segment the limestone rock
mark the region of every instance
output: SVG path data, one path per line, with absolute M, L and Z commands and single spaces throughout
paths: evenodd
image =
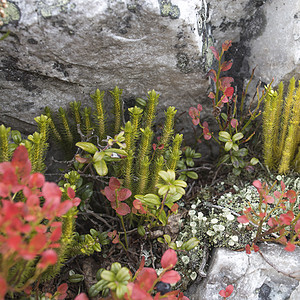
M 235 300 L 282 300 L 286 299 L 293 300 L 299 299 L 299 293 L 300 287 L 299 283 L 300 277 L 300 251 L 299 246 L 294 253 L 285 251 L 283 246 L 275 244 L 265 244 L 260 246 L 261 251 L 266 259 L 263 259 L 259 253 L 252 253 L 248 255 L 244 252 L 236 252 L 222 248 L 214 250 L 207 276 L 201 283 L 195 282 L 185 294 L 192 300 L 220 300 L 219 291 L 226 288 L 229 283 L 235 287 L 230 299 Z M 276 267 L 276 271 L 270 264 Z M 277 271 L 283 272 L 283 274 Z
M 107 0 L 97 1 L 75 0 L 17 0 L 9 1 L 2 31 L 10 30 L 12 34 L 0 43 L 0 91 L 1 109 L 0 122 L 26 132 L 32 132 L 33 118 L 42 113 L 44 106 L 49 105 L 55 110 L 71 101 L 79 100 L 90 105 L 91 100 L 89 96 L 97 88 L 104 90 L 112 89 L 117 85 L 124 90 L 123 97 L 126 105 L 131 105 L 136 97 L 145 97 L 147 91 L 154 89 L 160 94 L 160 111 L 171 105 L 177 106 L 179 113 L 187 111 L 189 107 L 202 103 L 203 107 L 202 118 L 212 125 L 211 104 L 207 96 L 210 85 L 205 75 L 213 63 L 213 57 L 208 48 L 213 44 L 219 47 L 224 40 L 232 39 L 233 43 L 229 55 L 234 61 L 233 70 L 228 74 L 234 76 L 236 83 L 240 89 L 249 77 L 253 67 L 257 66 L 254 87 L 258 78 L 268 83 L 274 75 L 276 84 L 282 79 L 287 79 L 299 70 L 300 1 L 244 0 Z M 190 130 L 191 123 L 186 114 L 181 123 L 186 130 Z

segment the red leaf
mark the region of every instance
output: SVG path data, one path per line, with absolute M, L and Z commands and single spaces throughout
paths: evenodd
M 171 271 L 167 271 L 161 278 L 161 281 L 167 283 L 171 284 L 176 283 L 177 283 L 181 278 L 178 272 L 173 270 L 169 270 Z
M 82 294 L 77 295 L 74 300 L 89 300 L 89 299 L 85 293 L 80 293 Z
M 52 207 L 55 208 L 59 205 L 61 198 L 62 193 L 58 185 L 52 182 L 45 182 L 44 186 L 43 184 L 42 192 L 45 199 L 44 207 L 50 208 L 51 209 Z
M 221 71 L 225 71 L 229 70 L 232 66 L 233 62 L 232 64 L 232 60 L 228 61 L 224 61 L 221 66 Z
M 279 219 L 281 222 L 282 223 L 286 225 L 290 225 L 292 220 L 293 220 L 294 216 L 294 213 L 291 211 L 286 212 L 288 213 L 282 214 L 280 215 Z
M 210 92 L 208 96 L 209 98 L 214 99 L 215 98 L 215 94 L 212 92 Z
M 28 184 L 30 188 L 40 188 L 44 185 L 45 181 L 45 178 L 43 174 L 39 173 L 35 173 L 30 176 Z
M 87 163 L 91 160 L 88 158 L 81 157 L 78 153 L 76 156 L 75 154 L 75 157 L 76 161 L 77 161 L 82 164 Z
M 216 48 L 212 46 L 208 48 L 212 50 L 210 51 L 212 51 L 215 58 L 219 61 L 219 53 L 216 49 Z
M 286 197 L 289 199 L 290 203 L 295 203 L 295 202 L 297 198 L 297 193 L 293 190 L 288 190 L 286 193 Z
M 120 181 L 116 178 L 115 177 L 111 177 L 109 183 L 109 188 L 114 191 L 114 190 L 118 190 L 119 189 L 121 185 Z
M 152 296 L 151 295 L 147 293 L 145 288 L 141 288 L 139 285 L 135 284 L 133 284 L 131 295 L 130 299 L 133 300 L 153 300 Z
M 132 194 L 132 193 L 129 189 L 125 188 L 122 189 L 117 192 L 117 195 L 118 201 L 123 201 L 129 198 Z
M 284 249 L 289 252 L 293 252 L 294 251 L 296 247 L 295 244 L 294 244 L 290 242 L 289 241 Z
M 179 205 L 176 203 L 172 205 L 171 210 L 172 212 L 176 213 L 178 211 Z
M 236 119 L 232 119 L 230 123 L 233 128 L 236 128 L 238 125 L 238 120 Z
M 12 236 L 8 238 L 7 243 L 7 244 L 12 250 L 17 251 L 18 251 L 20 245 L 22 240 L 21 236 L 17 235 L 13 236 Z
M 75 196 L 75 191 L 70 187 L 68 187 L 67 192 L 68 195 L 70 199 L 73 199 Z
M 114 202 L 116 201 L 115 194 L 115 190 L 111 189 L 110 187 L 106 186 L 104 189 L 104 193 L 106 197 L 109 201 Z
M 126 215 L 130 213 L 130 207 L 125 203 L 120 203 L 118 208 L 116 210 L 117 213 L 122 216 Z
M 272 217 L 268 220 L 267 224 L 271 227 L 277 226 L 278 224 L 278 223 L 275 218 L 272 218 Z
M 150 289 L 157 278 L 157 276 L 156 271 L 152 268 L 143 268 L 136 278 L 136 283 L 143 289 L 147 291 Z
M 22 178 L 25 179 L 28 177 L 29 177 L 31 170 L 31 164 L 28 156 L 28 152 L 25 146 L 21 145 L 22 146 L 18 146 L 13 155 L 12 162 L 12 164 L 17 170 L 18 175 Z
M 256 180 L 253 182 L 253 186 L 256 187 L 258 191 L 262 188 L 262 185 L 260 181 L 258 180 Z
M 222 45 L 222 49 L 224 52 L 228 50 L 230 46 L 231 48 L 232 45 L 232 41 L 230 40 L 226 40 Z
M 170 267 L 170 266 L 173 267 L 176 265 L 177 261 L 177 256 L 176 252 L 172 249 L 168 249 L 163 255 L 161 261 L 161 265 L 164 269 Z
M 211 69 L 207 74 L 207 77 L 210 77 L 215 83 L 216 81 L 217 75 L 215 70 Z
M 229 87 L 230 87 L 231 83 L 235 81 L 234 80 L 232 77 L 223 77 L 219 79 L 220 81 L 220 89 L 223 91 L 227 90 L 225 89 Z
M 67 283 L 65 283 L 61 284 L 59 287 L 58 285 L 57 292 L 59 292 L 61 294 L 66 293 L 68 289 L 68 287 Z
M 42 256 L 40 261 L 37 266 L 37 268 L 43 269 L 50 265 L 54 265 L 57 261 L 57 254 L 54 250 L 50 249 L 45 251 L 44 251 L 41 256 Z
M 244 224 L 245 223 L 249 223 L 249 221 L 246 215 L 241 215 L 243 216 L 239 216 L 237 219 L 238 222 Z
M 259 246 L 258 246 L 254 244 L 253 243 L 253 248 L 255 252 L 258 252 L 259 250 Z
M 58 217 L 59 217 L 67 213 L 73 206 L 73 202 L 71 200 L 67 200 L 59 204 L 59 206 L 56 213 Z
M 5 279 L 0 276 L 0 299 L 4 299 L 4 297 L 7 291 L 7 284 Z
M 232 87 L 227 87 L 224 93 L 225 96 L 227 97 L 231 97 L 232 96 L 234 92 L 234 88 Z
M 56 227 L 58 228 L 55 228 L 51 235 L 50 240 L 53 242 L 58 241 L 60 239 L 62 232 L 62 228 L 60 227 Z
M 247 244 L 245 248 L 247 254 L 251 254 L 251 248 L 249 244 Z

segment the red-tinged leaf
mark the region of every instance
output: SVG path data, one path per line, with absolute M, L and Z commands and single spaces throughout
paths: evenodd
M 142 204 L 140 200 L 136 199 L 133 201 L 133 205 L 135 209 L 136 208 L 138 210 L 142 208 Z
M 80 203 L 81 201 L 81 199 L 77 197 L 76 197 L 72 199 L 72 205 L 77 207 Z
M 260 181 L 259 180 L 255 180 L 253 183 L 253 186 L 257 188 L 258 190 L 262 188 L 262 185 Z
M 16 168 L 17 172 L 18 175 L 22 178 L 26 180 L 29 176 L 31 171 L 31 163 L 28 156 L 28 152 L 25 146 L 21 145 L 22 146 L 18 146 L 13 155 L 12 161 L 11 161 L 13 166 Z
M 119 203 L 119 207 L 116 210 L 117 213 L 122 216 L 129 214 L 130 212 L 131 211 L 129 206 L 125 203 Z
M 136 278 L 136 282 L 138 285 L 139 286 L 146 291 L 147 291 L 152 287 L 154 282 L 156 281 L 157 277 L 156 271 L 152 268 L 143 268 Z
M 196 109 L 198 108 L 192 107 L 189 108 L 189 113 L 190 117 L 194 119 L 199 117 L 199 111 Z
M 179 205 L 176 203 L 172 205 L 171 210 L 174 214 L 175 213 L 178 211 Z
M 122 189 L 117 192 L 118 201 L 123 201 L 129 198 L 132 194 L 132 193 L 129 189 L 125 188 Z
M 8 286 L 7 285 L 6 280 L 2 277 L 0 275 L 0 299 L 4 299 L 5 296 L 7 291 Z
M 171 270 L 169 271 L 168 271 L 161 277 L 161 281 L 167 283 L 171 284 L 176 283 L 179 281 L 180 281 L 181 277 L 177 271 Z
M 253 243 L 253 248 L 255 252 L 258 252 L 260 250 L 259 246 L 258 246 L 254 244 Z
M 212 51 L 214 56 L 216 59 L 217 60 L 219 61 L 220 57 L 219 59 L 219 53 L 216 49 L 216 48 L 212 46 L 208 48 L 212 50 L 210 51 Z
M 136 270 L 136 275 L 144 268 L 145 262 L 145 256 L 142 256 L 141 262 L 139 267 L 137 271 Z
M 4 182 L 0 182 L 0 197 L 5 198 L 9 196 L 10 192 L 9 186 L 8 185 L 3 183 Z
M 203 108 L 201 104 L 198 104 L 197 107 L 197 111 L 198 109 L 199 113 L 203 110 Z
M 10 248 L 15 251 L 18 251 L 19 247 L 21 244 L 22 240 L 21 236 L 17 235 L 13 236 L 12 236 L 7 239 L 7 243 Z
M 237 217 L 237 221 L 240 223 L 245 224 L 245 223 L 249 223 L 249 221 L 246 215 L 242 215 L 242 216 Z
M 273 201 L 275 201 L 273 197 L 269 195 L 266 195 L 264 198 L 267 203 L 270 204 L 275 202 Z
M 54 250 L 50 249 L 45 251 L 44 251 L 41 256 L 41 259 L 37 266 L 37 268 L 43 269 L 50 265 L 54 265 L 57 261 L 57 254 Z
M 294 213 L 291 211 L 286 212 L 288 213 L 282 214 L 281 214 L 279 218 L 280 222 L 286 225 L 290 225 L 292 220 L 294 219 Z
M 278 192 L 280 191 L 276 191 L 275 190 L 274 195 L 277 199 L 280 199 L 282 197 L 282 193 Z
M 229 101 L 228 97 L 225 95 L 223 95 L 221 99 L 222 103 L 228 103 Z
M 223 92 L 224 91 L 231 86 L 231 83 L 235 81 L 234 80 L 232 77 L 223 77 L 219 79 L 220 83 L 220 88 Z
M 293 190 L 288 190 L 286 193 L 286 197 L 289 199 L 290 203 L 295 203 L 295 202 L 297 198 L 297 193 Z
M 111 177 L 109 183 L 109 188 L 114 191 L 114 190 L 118 190 L 119 189 L 121 185 L 120 181 L 116 178 L 115 177 Z
M 73 204 L 71 200 L 67 200 L 59 204 L 57 211 L 57 213 L 56 213 L 58 217 L 59 217 L 67 213 L 73 206 Z
M 150 294 L 149 295 L 145 289 L 140 287 L 139 285 L 135 284 L 134 284 L 132 288 L 132 291 L 130 299 L 133 300 L 153 300 L 152 296 Z
M 219 293 L 219 294 L 221 297 L 226 298 L 226 294 L 225 290 L 221 290 Z
M 247 254 L 251 254 L 251 248 L 249 244 L 248 243 L 245 247 L 246 252 Z
M 295 244 L 294 244 L 290 242 L 289 241 L 284 249 L 289 252 L 293 252 L 294 251 L 296 247 Z
M 230 123 L 233 128 L 237 128 L 238 124 L 238 120 L 236 119 L 232 119 Z
M 44 185 L 45 181 L 45 178 L 43 174 L 39 173 L 35 173 L 30 176 L 28 184 L 30 188 L 40 188 Z
M 176 265 L 177 261 L 177 256 L 176 252 L 172 249 L 167 249 L 169 250 L 166 250 L 162 257 L 161 262 L 162 269 L 163 268 L 174 267 Z
M 60 202 L 62 193 L 58 185 L 52 182 L 45 182 L 42 189 L 42 193 L 45 199 L 44 208 L 46 205 L 46 207 L 50 205 L 58 205 Z
M 284 191 L 286 187 L 283 181 L 281 181 L 281 187 L 282 191 Z
M 78 154 L 76 155 L 75 156 L 76 161 L 77 161 L 82 164 L 89 163 L 90 162 L 90 158 L 86 158 L 82 157 Z
M 66 293 L 68 289 L 68 287 L 67 283 L 65 283 L 61 284 L 59 287 L 58 285 L 57 292 L 59 292 L 61 294 Z
M 263 219 L 266 215 L 266 213 L 264 212 L 263 212 L 259 213 L 260 220 L 261 219 Z
M 226 40 L 222 45 L 222 49 L 224 52 L 228 50 L 230 46 L 231 48 L 232 45 L 232 41 L 230 40 Z
M 215 98 L 215 94 L 212 92 L 210 92 L 208 96 L 209 98 L 214 99 Z
M 59 240 L 61 236 L 62 232 L 62 228 L 60 227 L 56 227 L 58 228 L 55 228 L 51 234 L 50 238 L 51 242 L 55 242 Z
M 231 285 L 228 285 L 226 288 L 226 294 L 227 296 L 225 297 L 229 297 L 232 293 L 234 289 L 235 288 Z
M 77 295 L 74 300 L 89 300 L 88 296 L 84 293 L 80 293 L 82 294 Z
M 114 190 L 107 186 L 107 187 L 104 188 L 104 194 L 109 201 L 114 202 L 116 201 L 115 192 L 115 190 Z
M 287 244 L 287 240 L 285 236 L 281 236 L 283 237 L 280 237 L 277 241 L 283 245 L 286 245 Z
M 229 70 L 232 66 L 233 62 L 232 64 L 232 60 L 228 61 L 224 61 L 221 66 L 221 71 L 225 71 Z
M 157 145 L 158 144 L 153 143 L 152 147 L 154 151 L 156 151 Z
M 217 79 L 217 75 L 215 70 L 211 69 L 207 74 L 207 77 L 211 78 L 215 83 Z
M 69 198 L 72 199 L 75 197 L 75 191 L 70 187 L 68 187 L 67 192 Z
M 232 87 L 227 87 L 224 93 L 225 96 L 230 98 L 230 96 L 231 98 L 234 92 L 234 88 Z
M 208 123 L 205 121 L 203 123 L 203 127 L 208 129 L 209 127 Z
M 208 128 L 206 127 L 203 128 L 204 139 L 206 140 L 210 140 L 212 136 L 211 135 Z
M 271 227 L 277 226 L 278 224 L 278 223 L 275 218 L 272 218 L 272 217 L 268 220 L 267 224 Z

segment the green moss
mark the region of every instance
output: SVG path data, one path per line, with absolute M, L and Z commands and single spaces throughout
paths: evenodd
M 159 0 L 160 8 L 160 10 L 161 16 L 166 17 L 170 16 L 171 19 L 178 19 L 180 15 L 180 10 L 178 6 L 176 5 L 172 5 L 171 1 L 167 0 Z

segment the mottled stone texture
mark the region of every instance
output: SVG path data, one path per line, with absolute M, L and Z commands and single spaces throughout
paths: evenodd
M 154 89 L 160 93 L 161 110 L 170 105 L 176 106 L 180 112 L 187 111 L 190 106 L 201 102 L 204 106 L 203 118 L 211 118 L 211 108 L 207 94 L 209 83 L 205 76 L 213 61 L 208 47 L 213 44 L 220 46 L 225 39 L 232 39 L 233 43 L 230 53 L 234 60 L 234 66 L 231 72 L 239 88 L 243 86 L 244 81 L 248 79 L 253 67 L 257 66 L 255 82 L 259 79 L 267 83 L 274 75 L 276 84 L 282 79 L 287 80 L 299 70 L 300 46 L 300 1 L 216 0 L 106 0 L 96 1 L 74 0 L 16 0 L 9 3 L 9 11 L 1 30 L 11 30 L 11 35 L 1 42 L 0 55 L 0 88 L 1 112 L 0 121 L 26 132 L 32 131 L 33 117 L 42 113 L 44 105 L 49 105 L 56 109 L 70 101 L 79 100 L 90 103 L 89 95 L 97 88 L 104 90 L 112 89 L 116 85 L 124 89 L 124 102 L 129 104 L 138 96 L 145 96 L 148 90 Z M 183 118 L 184 127 L 188 130 L 192 124 Z
M 220 290 L 225 289 L 228 284 L 234 285 L 234 290 L 229 299 L 236 300 L 295 300 L 299 299 L 300 291 L 299 278 L 300 280 L 300 250 L 298 247 L 295 252 L 290 253 L 285 251 L 283 246 L 272 244 L 259 246 L 265 259 L 258 253 L 253 253 L 249 256 L 244 252 L 236 252 L 226 249 L 216 249 L 213 254 L 209 270 L 207 276 L 202 282 L 193 284 L 187 293 L 186 293 L 191 300 L 218 300 L 221 298 L 218 294 Z M 277 270 L 270 265 L 271 263 Z

